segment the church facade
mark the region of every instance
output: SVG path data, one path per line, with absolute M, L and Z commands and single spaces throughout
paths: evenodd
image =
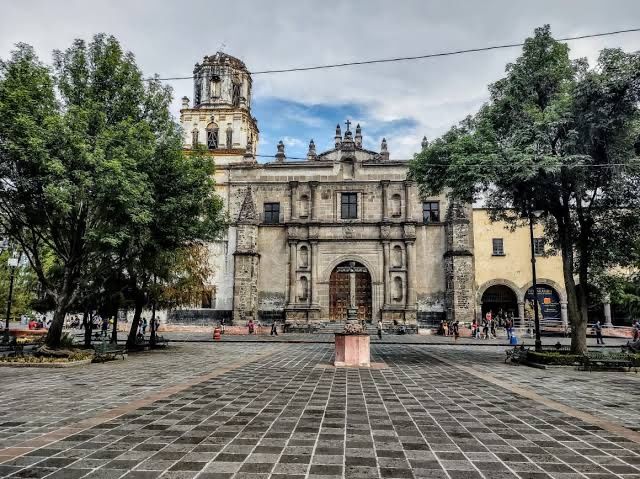
M 296 323 L 345 320 L 350 309 L 356 308 L 358 318 L 368 321 L 396 321 L 409 324 L 432 324 L 446 318 L 468 323 L 489 308 L 507 310 L 517 317 L 526 316 L 526 303 L 530 299 L 530 260 L 526 253 L 530 244 L 525 230 L 515 233 L 489 221 L 487 212 L 469 205 L 452 203 L 445 195 L 422 198 L 415 183 L 408 178 L 408 162 L 392 159 L 384 138 L 376 152 L 363 147 L 364 130 L 348 121 L 336 125 L 333 148 L 319 153 L 312 139 L 305 159 L 288 159 L 282 141 L 274 155 L 265 162 L 256 159 L 259 136 L 258 122 L 251 114 L 252 77 L 243 62 L 220 51 L 195 65 L 193 100 L 182 98 L 181 118 L 186 152 L 200 144 L 216 159 L 216 193 L 224 199 L 230 225 L 224 237 L 210 246 L 213 274 L 203 306 L 213 320 L 224 318 L 243 324 L 250 318 L 264 322 L 279 320 Z M 566 305 L 560 257 L 541 253 L 538 259 L 542 282 L 550 296 L 540 300 L 551 305 L 543 312 L 566 322 Z M 541 241 L 545 233 L 538 228 L 536 241 Z

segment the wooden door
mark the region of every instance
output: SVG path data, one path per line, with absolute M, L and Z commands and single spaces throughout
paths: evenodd
M 347 318 L 347 312 L 350 302 L 350 272 L 346 271 L 350 268 L 344 263 L 335 268 L 330 277 L 330 321 L 345 321 Z M 371 310 L 371 279 L 370 275 L 363 266 L 358 264 L 355 268 L 356 284 L 356 306 L 358 310 L 358 319 L 370 322 L 372 317 Z

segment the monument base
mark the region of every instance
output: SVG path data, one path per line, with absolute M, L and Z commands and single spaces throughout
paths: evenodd
M 339 367 L 370 367 L 370 338 L 368 334 L 349 334 L 335 333 L 335 355 L 334 366 Z

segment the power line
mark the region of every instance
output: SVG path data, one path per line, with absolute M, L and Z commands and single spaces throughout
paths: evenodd
M 524 46 L 524 42 L 497 45 L 465 49 L 414 56 L 397 57 L 382 59 L 378 59 L 311 66 L 264 70 L 260 71 L 248 72 L 252 75 L 270 74 L 296 72 L 338 68 L 353 66 L 396 62 L 418 60 L 458 55 L 463 54 L 519 47 Z M 636 28 L 624 29 L 614 31 L 559 38 L 555 40 L 562 42 L 601 37 L 636 32 L 640 32 L 640 27 Z M 159 78 L 148 78 L 147 81 L 158 80 L 164 81 L 192 79 L 196 77 L 192 76 L 182 76 Z

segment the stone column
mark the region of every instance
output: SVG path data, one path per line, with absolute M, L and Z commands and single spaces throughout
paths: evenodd
M 391 289 L 389 272 L 390 264 L 390 241 L 383 241 L 383 275 L 384 297 L 384 305 L 387 306 L 391 304 L 390 297 L 390 287 Z
M 408 180 L 406 180 L 405 182 L 404 180 L 405 200 L 405 221 L 410 221 L 412 220 L 410 200 L 410 197 L 412 182 Z
M 310 195 L 310 204 L 309 206 L 310 210 L 309 215 L 311 221 L 315 221 L 317 218 L 316 206 L 317 202 L 316 195 L 316 190 L 318 185 L 318 181 L 309 181 Z
M 289 304 L 296 304 L 296 287 L 297 283 L 296 279 L 297 259 L 297 241 L 289 241 L 290 253 L 290 260 L 289 299 Z
M 603 298 L 604 312 L 604 326 L 607 327 L 612 327 L 612 317 L 611 308 L 610 297 L 607 293 Z
M 568 328 L 568 324 L 567 301 L 564 301 L 560 303 L 561 311 L 561 319 L 563 327 L 564 328 Z
M 382 190 L 382 217 L 383 221 L 387 221 L 389 219 L 388 210 L 388 205 L 387 192 L 390 181 L 388 180 L 382 180 L 380 182 Z
M 350 262 L 350 267 L 349 277 L 350 283 L 350 303 L 347 314 L 347 320 L 352 321 L 357 320 L 357 311 L 358 313 L 356 302 L 356 277 L 355 266 L 354 262 Z
M 522 302 L 518 302 L 518 314 L 520 321 L 524 321 L 525 315 L 525 305 L 524 301 L 520 301 Z
M 318 264 L 318 241 L 311 241 L 311 300 L 311 304 L 317 304 L 317 286 Z
M 289 181 L 290 193 L 290 220 L 292 221 L 297 218 L 297 213 L 298 181 Z
M 405 241 L 406 254 L 407 282 L 406 307 L 412 309 L 416 307 L 416 300 L 415 277 L 416 270 L 415 245 L 413 241 Z

